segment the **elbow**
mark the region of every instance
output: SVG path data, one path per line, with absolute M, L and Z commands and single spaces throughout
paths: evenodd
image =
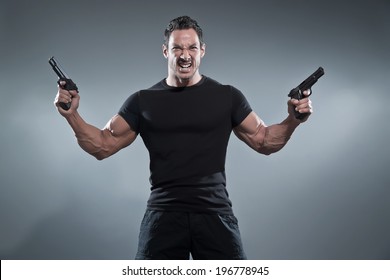
M 102 150 L 93 152 L 89 151 L 84 149 L 85 151 L 99 161 L 101 161 L 106 158 L 110 156 L 109 155 L 103 151 Z
M 257 149 L 255 150 L 259 153 L 268 156 L 275 153 L 279 151 L 284 147 L 286 143 L 281 144 L 277 145 L 270 145 L 267 143 L 263 143 L 263 145 L 259 145 Z
M 101 160 L 108 158 L 111 154 L 101 150 L 101 151 L 91 154 L 93 156 L 99 161 L 103 161 Z
M 264 155 L 269 156 L 275 152 L 269 151 L 257 151 L 261 154 Z
M 102 155 L 98 154 L 100 155 L 93 155 L 98 161 L 102 161 L 103 159 L 108 158 L 106 156 Z
M 79 140 L 79 146 L 86 152 L 100 161 L 110 156 L 111 154 L 109 150 L 104 148 L 100 146 L 94 145 L 85 145 L 85 143 Z
M 255 150 L 260 154 L 268 156 L 276 152 L 278 150 L 275 150 L 275 146 L 268 142 L 267 140 L 269 133 L 269 127 L 264 127 L 262 136 L 255 144 Z
M 256 150 L 260 153 L 268 156 L 277 152 L 281 150 L 287 143 L 289 139 L 289 137 L 282 137 L 269 139 L 266 137 L 265 136 L 262 143 L 259 143 Z
M 272 154 L 274 151 L 265 145 L 263 144 L 265 143 L 256 143 L 256 144 L 251 146 L 257 153 L 268 156 Z
M 263 155 L 269 156 L 270 155 L 276 152 L 277 152 L 277 150 L 273 150 L 265 148 L 261 147 L 263 148 L 257 149 L 257 152 Z

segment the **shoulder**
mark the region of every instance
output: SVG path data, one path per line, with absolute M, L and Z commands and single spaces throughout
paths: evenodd
M 134 108 L 131 110 L 136 111 L 135 109 L 138 108 L 139 104 L 140 97 L 143 96 L 148 93 L 153 92 L 154 92 L 165 89 L 164 85 L 163 80 L 162 80 L 148 88 L 140 90 L 139 90 L 129 95 L 123 104 L 121 108 L 121 111 L 127 111 L 129 107 L 130 108 Z
M 163 79 L 161 80 L 155 84 L 150 87 L 143 90 L 141 90 L 141 92 L 146 91 L 162 90 L 166 88 L 165 85 L 165 79 Z
M 220 89 L 233 94 L 241 93 L 241 91 L 239 89 L 232 85 L 228 84 L 224 84 L 214 79 L 207 76 L 204 76 L 205 82 L 204 80 L 204 85 L 214 87 L 220 88 Z
M 161 81 L 157 83 L 148 88 L 139 90 L 130 94 L 126 100 L 125 103 L 136 103 L 138 102 L 140 97 L 148 93 L 153 92 L 164 90 L 165 88 L 163 84 L 163 81 Z
M 214 79 L 207 76 L 203 75 L 202 82 L 203 85 L 212 86 L 223 86 L 222 84 Z
M 222 90 L 231 90 L 232 86 L 227 84 L 224 84 L 214 79 L 207 76 L 203 76 L 203 81 L 202 86 L 209 87 L 213 87 L 218 88 Z

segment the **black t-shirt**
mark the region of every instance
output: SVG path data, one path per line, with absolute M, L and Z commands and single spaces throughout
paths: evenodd
M 229 138 L 233 128 L 242 122 L 252 110 L 242 93 L 234 87 L 227 85 L 223 85 L 210 78 L 203 76 L 200 82 L 190 87 L 171 87 L 167 85 L 165 79 L 148 89 L 139 91 L 131 95 L 122 106 L 118 114 L 124 118 L 133 130 L 140 134 L 150 155 L 150 172 L 151 194 L 147 204 L 149 209 L 168 211 L 210 212 L 231 213 L 231 205 L 226 188 L 225 165 L 226 152 Z

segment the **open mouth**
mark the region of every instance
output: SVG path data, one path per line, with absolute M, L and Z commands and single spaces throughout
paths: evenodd
M 186 70 L 187 70 L 192 66 L 192 62 L 190 61 L 180 60 L 179 62 L 178 60 L 178 65 L 181 69 Z

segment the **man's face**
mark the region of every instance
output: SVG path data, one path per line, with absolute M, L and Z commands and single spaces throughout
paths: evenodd
M 194 29 L 186 29 L 182 30 L 174 30 L 169 37 L 168 46 L 163 45 L 163 54 L 168 60 L 168 73 L 167 84 L 173 86 L 190 86 L 200 81 L 201 77 L 199 70 L 200 62 L 205 53 L 205 44 L 201 45 L 197 34 Z

